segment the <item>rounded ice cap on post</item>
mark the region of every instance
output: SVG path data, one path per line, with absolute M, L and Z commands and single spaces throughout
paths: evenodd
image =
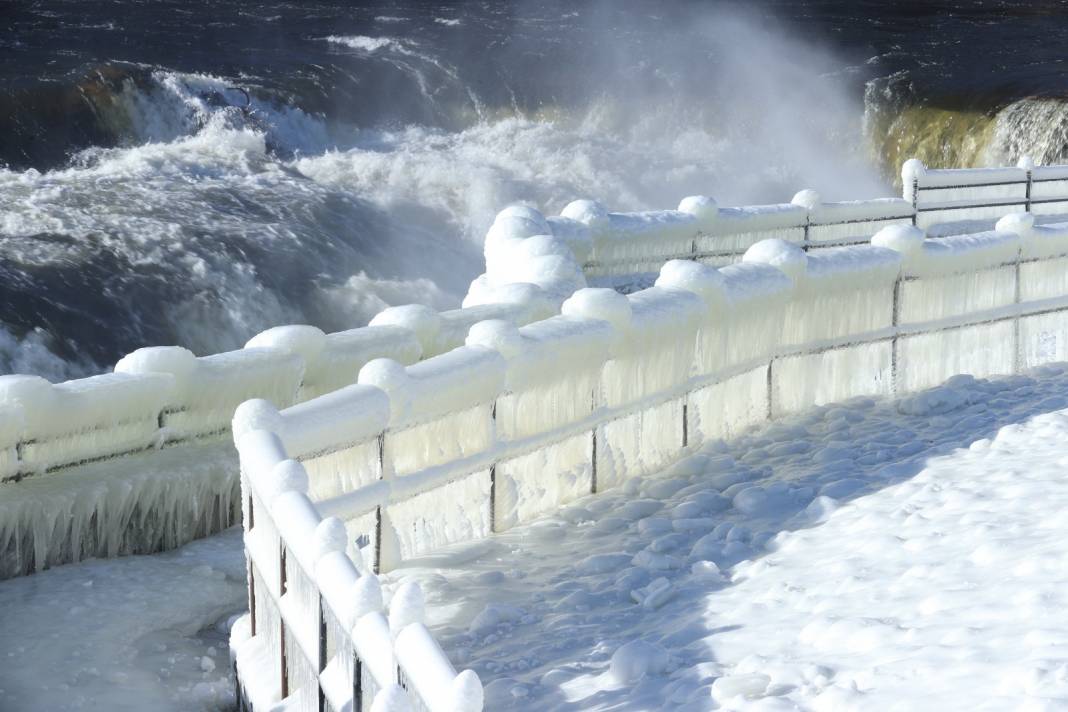
M 286 325 L 271 328 L 257 334 L 245 344 L 245 348 L 274 348 L 301 356 L 307 364 L 317 360 L 327 343 L 326 334 L 320 329 L 310 325 Z
M 803 189 L 795 194 L 791 200 L 791 204 L 805 208 L 809 210 L 813 210 L 821 205 L 821 197 L 818 192 L 812 189 Z
M 438 312 L 424 305 L 418 304 L 403 305 L 388 307 L 371 319 L 369 326 L 378 326 L 387 325 L 404 327 L 414 332 L 423 349 L 425 354 L 432 352 L 436 344 L 436 340 L 441 327 L 441 318 Z
M 169 373 L 175 378 L 175 387 L 181 391 L 190 385 L 190 380 L 197 367 L 196 357 L 190 350 L 179 346 L 157 346 L 140 348 L 120 359 L 113 368 L 116 373 Z
M 465 340 L 465 344 L 469 346 L 482 346 L 495 350 L 508 360 L 513 359 L 521 353 L 523 343 L 517 327 L 510 322 L 505 320 L 496 319 L 478 322 L 471 327 Z
M 410 406 L 410 379 L 406 367 L 393 359 L 385 358 L 378 358 L 370 361 L 361 368 L 357 377 L 357 383 L 375 386 L 385 392 L 389 398 L 391 420 L 395 421 L 406 416 Z
M 352 624 L 368 613 L 382 612 L 383 608 L 383 599 L 380 581 L 376 575 L 361 576 L 353 585 L 352 592 Z
M 690 260 L 670 260 L 661 267 L 660 273 L 655 283 L 657 287 L 689 291 L 700 296 L 705 303 L 709 305 L 720 302 L 724 296 L 724 278 L 718 269 L 713 267 Z
M 1024 238 L 1028 237 L 1032 234 L 1034 226 L 1034 215 L 1030 213 L 1021 212 L 1019 213 L 1012 213 L 1004 216 L 997 221 L 994 229 L 998 232 L 1009 232 L 1017 234 L 1019 237 Z
M 1019 159 L 1017 163 L 1017 167 L 1026 170 L 1031 170 L 1035 168 L 1036 164 L 1033 158 L 1029 155 L 1022 155 Z
M 388 619 L 390 631 L 395 638 L 404 628 L 413 623 L 423 623 L 425 618 L 425 605 L 423 593 L 420 586 L 414 582 L 405 582 L 395 591 L 390 602 Z
M 309 487 L 309 478 L 303 465 L 295 459 L 288 459 L 277 463 L 272 469 L 270 479 L 271 496 L 276 497 L 287 492 L 293 491 L 306 494 Z
M 550 228 L 544 218 L 539 220 L 519 215 L 509 214 L 511 215 L 499 215 L 487 232 L 486 239 L 488 243 L 508 239 L 522 239 L 541 234 L 546 234 L 550 232 Z
M 893 225 L 881 228 L 871 239 L 871 245 L 891 249 L 905 256 L 919 255 L 923 250 L 925 239 L 925 234 L 923 230 L 912 225 Z
M 630 329 L 632 314 L 632 308 L 627 297 L 609 288 L 584 288 L 575 292 L 561 305 L 561 314 L 567 316 L 573 316 L 597 319 L 609 322 L 618 332 L 625 333 Z
M 599 233 L 609 226 L 609 215 L 607 209 L 598 202 L 590 200 L 575 200 L 568 204 L 561 212 L 561 216 L 568 218 L 587 225 L 593 233 Z
M 716 202 L 712 197 L 696 195 L 683 198 L 678 205 L 678 211 L 692 215 L 696 218 L 701 226 L 706 229 L 712 226 L 718 217 L 718 206 Z
M 533 223 L 540 228 L 540 234 L 548 234 L 551 230 L 542 212 L 532 207 L 520 204 L 513 204 L 501 210 L 495 218 L 495 222 L 500 221 L 504 221 L 510 218 L 519 218 Z
M 914 182 L 921 179 L 926 175 L 927 169 L 926 165 L 919 159 L 913 158 L 906 161 L 902 164 L 901 172 L 902 182 L 904 192 L 904 196 L 907 200 L 912 198 L 912 186 Z
M 807 254 L 797 245 L 778 238 L 774 238 L 761 241 L 751 246 L 745 253 L 742 262 L 766 264 L 777 268 L 797 283 L 805 277 L 807 270 Z
M 314 533 L 314 558 L 316 562 L 323 557 L 331 553 L 346 551 L 348 543 L 348 534 L 343 522 L 336 517 L 327 517 L 318 524 Z
M 251 399 L 243 402 L 236 408 L 232 421 L 233 442 L 238 443 L 244 435 L 255 430 L 264 430 L 280 436 L 284 428 L 284 421 L 278 409 L 271 403 L 264 399 Z

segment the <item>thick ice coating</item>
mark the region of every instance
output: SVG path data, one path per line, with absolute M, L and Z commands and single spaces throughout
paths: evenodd
M 719 270 L 708 265 L 689 260 L 670 260 L 663 265 L 654 286 L 670 289 L 678 289 L 692 292 L 700 296 L 707 305 L 721 305 L 725 298 L 725 279 Z
M 756 243 L 747 250 L 743 257 L 743 262 L 766 264 L 777 268 L 797 283 L 804 279 L 807 269 L 807 257 L 804 251 L 797 245 L 778 238 L 773 238 Z
M 562 315 L 599 319 L 609 322 L 620 333 L 625 333 L 629 330 L 631 319 L 631 305 L 627 298 L 614 290 L 606 288 L 585 288 L 577 291 L 562 304 L 561 311 Z
M 872 237 L 870 244 L 894 250 L 909 258 L 922 253 L 926 236 L 924 231 L 912 225 L 895 225 L 883 228 Z
M 481 346 L 495 350 L 505 358 L 510 360 L 519 356 L 523 348 L 523 341 L 518 329 L 515 325 L 510 322 L 502 320 L 486 320 L 472 326 L 465 341 L 467 346 Z
M 310 325 L 288 325 L 275 327 L 264 331 L 255 336 L 246 343 L 246 348 L 269 347 L 300 355 L 308 364 L 317 362 L 326 345 L 326 334 L 318 328 Z
M 406 328 L 415 333 L 424 351 L 431 351 L 434 347 L 441 325 L 440 315 L 434 310 L 424 305 L 414 304 L 389 307 L 378 314 L 370 321 L 370 326 L 383 326 L 388 325 Z
M 568 204 L 561 212 L 562 217 L 569 218 L 587 226 L 595 235 L 607 229 L 609 222 L 609 217 L 607 209 L 596 201 L 588 200 L 575 200 Z
M 677 208 L 679 212 L 690 214 L 696 218 L 702 229 L 711 229 L 717 219 L 719 211 L 716 201 L 710 196 L 689 196 L 681 200 Z

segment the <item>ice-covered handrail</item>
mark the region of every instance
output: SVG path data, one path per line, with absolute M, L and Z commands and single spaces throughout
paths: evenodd
M 521 326 L 499 318 L 473 324 L 463 346 L 410 366 L 379 359 L 362 368 L 358 386 L 279 411 L 262 400 L 240 406 L 233 426 L 250 495 L 245 500 L 245 524 L 260 528 L 263 482 L 299 483 L 303 492 L 336 492 L 299 506 L 345 522 L 346 581 L 388 569 L 447 544 L 478 538 L 526 522 L 575 498 L 660 469 L 693 447 L 787 412 L 859 396 L 903 394 L 935 385 L 952 375 L 1010 373 L 1068 355 L 1068 224 L 1036 227 L 1030 214 L 1006 216 L 993 231 L 932 239 L 912 225 L 890 225 L 865 244 L 808 252 L 784 240 L 766 240 L 748 248 L 742 262 L 718 268 L 692 261 L 668 261 L 653 287 L 627 295 L 603 288 L 581 288 L 562 302 L 559 315 Z M 377 635 L 397 663 L 398 681 L 432 710 L 444 699 L 457 708 L 481 702 L 481 688 L 470 673 L 457 674 L 413 610 L 423 609 L 416 593 L 396 594 L 388 618 L 367 619 L 362 636 Z M 251 591 L 262 589 L 255 577 L 272 576 L 277 547 L 249 540 Z M 264 624 L 261 645 L 297 620 L 279 603 L 278 624 Z M 336 677 L 352 682 L 321 660 L 323 693 Z M 285 541 L 311 540 L 286 524 L 277 530 Z M 382 670 L 378 684 L 387 690 L 391 666 L 363 661 Z M 269 605 L 252 604 L 258 615 L 275 615 Z M 296 508 L 288 520 L 313 520 Z M 238 662 L 239 678 L 257 679 Z M 356 656 L 365 649 L 354 631 Z M 247 653 L 246 669 L 258 663 Z
M 917 159 L 910 159 L 903 164 L 901 174 L 904 199 L 911 203 L 916 214 L 915 225 L 925 228 L 945 223 L 996 219 L 1008 213 L 1019 211 L 1040 215 L 1056 215 L 1068 213 L 1068 165 L 1036 166 L 1029 157 L 1023 156 L 1016 166 L 962 169 L 930 169 Z
M 359 554 L 342 521 L 321 515 L 309 497 L 309 474 L 301 463 L 288 457 L 291 451 L 317 450 L 325 439 L 344 443 L 361 438 L 359 423 L 388 422 L 388 401 L 369 413 L 354 407 L 357 403 L 386 399 L 384 393 L 368 386 L 352 386 L 280 414 L 266 401 L 251 401 L 241 408 L 234 431 L 242 466 L 245 520 L 245 543 L 249 564 L 249 613 L 236 624 L 230 644 L 240 674 L 239 696 L 251 709 L 267 709 L 284 700 L 301 708 L 362 710 L 380 696 L 391 696 L 421 709 L 445 712 L 479 712 L 482 708 L 482 686 L 474 672 L 457 673 L 424 624 L 422 595 L 416 584 L 406 584 L 394 592 L 387 612 L 376 573 L 354 563 Z M 341 433 L 337 424 L 351 425 L 355 420 L 356 430 Z

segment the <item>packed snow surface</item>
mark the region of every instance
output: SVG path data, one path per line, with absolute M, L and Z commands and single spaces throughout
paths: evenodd
M 1068 503 L 1068 368 L 1058 365 L 1018 376 L 981 380 L 959 375 L 943 386 L 895 401 L 863 399 L 812 409 L 749 431 L 729 443 L 713 443 L 660 474 L 574 503 L 544 520 L 413 561 L 387 576 L 387 593 L 400 581 L 419 580 L 425 589 L 428 622 L 458 669 L 472 668 L 486 685 L 486 709 L 869 710 L 1065 709 L 1068 704 L 1068 557 L 1064 544 Z
M 192 712 L 230 709 L 234 704 L 234 682 L 229 660 L 228 637 L 230 619 L 247 607 L 244 559 L 239 528 L 235 528 L 165 554 L 87 561 L 0 583 L 0 711 L 79 710 Z

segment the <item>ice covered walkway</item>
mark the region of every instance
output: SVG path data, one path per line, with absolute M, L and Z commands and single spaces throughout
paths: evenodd
M 229 661 L 228 622 L 246 607 L 245 563 L 239 526 L 169 553 L 90 561 L 58 567 L 33 575 L 0 582 L 0 709 L 4 712 L 52 712 L 82 710 L 114 712 L 198 712 L 233 709 L 234 681 Z
M 731 443 L 716 443 L 657 476 L 580 501 L 552 518 L 412 562 L 387 577 L 421 581 L 438 638 L 458 666 L 474 668 L 486 685 L 486 709 L 677 710 L 949 710 L 1066 709 L 1068 701 L 1068 409 L 1068 369 L 1057 365 L 1020 376 L 982 380 L 959 376 L 942 387 L 894 402 L 863 400 L 811 410 L 749 432 Z

